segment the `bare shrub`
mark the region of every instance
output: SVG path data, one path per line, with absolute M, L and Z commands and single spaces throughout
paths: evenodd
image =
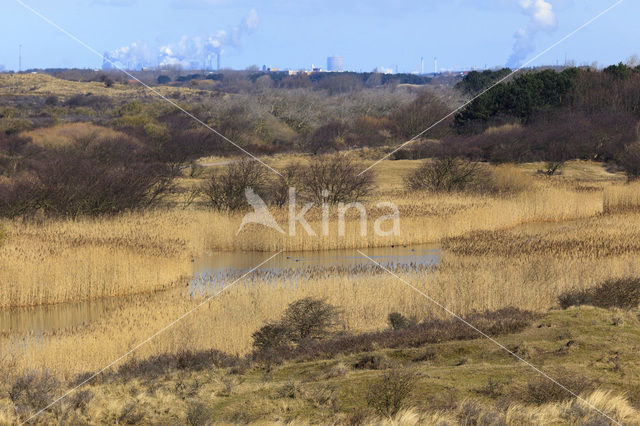
M 333 120 L 319 127 L 309 135 L 308 139 L 305 144 L 305 148 L 314 154 L 332 151 L 336 151 L 344 147 L 344 143 L 348 130 L 348 126 L 340 120 Z
M 625 147 L 620 163 L 624 170 L 627 176 L 628 180 L 635 180 L 640 178 L 640 142 L 635 142 Z
M 340 362 L 339 362 L 328 370 L 325 377 L 329 379 L 339 377 L 345 376 L 347 374 L 348 370 L 344 363 Z
M 397 312 L 393 312 L 388 315 L 387 320 L 390 326 L 394 330 L 399 330 L 407 328 L 414 325 L 418 322 L 415 318 L 408 318 L 402 314 Z
M 278 171 L 282 174 L 273 178 L 267 185 L 267 190 L 265 191 L 268 195 L 268 201 L 272 204 L 278 207 L 284 206 L 289 201 L 289 188 L 298 186 L 300 179 L 301 171 L 301 167 L 298 163 L 293 163 Z
M 526 384 L 515 389 L 510 392 L 511 397 L 526 404 L 534 404 L 539 405 L 572 399 L 574 396 L 562 387 L 545 377 L 536 377 Z M 578 395 L 594 389 L 594 383 L 587 379 L 572 372 L 562 369 L 557 369 L 549 375 L 574 393 Z
M 68 397 L 68 401 L 69 407 L 73 410 L 77 410 L 84 411 L 87 405 L 93 398 L 93 394 L 90 390 L 87 389 L 83 390 L 78 390 Z
M 191 426 L 203 426 L 209 424 L 211 420 L 213 413 L 213 409 L 207 404 L 199 400 L 195 399 L 191 399 L 186 402 L 187 406 L 186 415 L 186 423 Z
M 318 340 L 308 340 L 297 345 L 280 346 L 267 353 L 257 352 L 253 354 L 253 360 L 265 360 L 276 359 L 280 361 L 295 359 L 324 359 L 346 354 L 368 352 L 381 348 L 420 347 L 430 343 L 438 343 L 446 341 L 475 339 L 478 335 L 476 331 L 471 329 L 458 319 L 425 321 L 410 327 L 399 330 L 390 330 L 354 335 L 338 336 L 330 339 Z M 507 308 L 496 311 L 471 314 L 464 318 L 492 336 L 519 332 L 529 325 L 539 315 L 514 308 Z
M 11 218 L 28 214 L 33 212 L 39 208 L 42 195 L 42 191 L 36 179 L 30 176 L 20 176 L 10 179 L 0 180 L 0 216 Z
M 60 384 L 52 375 L 47 372 L 38 372 L 32 371 L 18 377 L 9 390 L 9 396 L 16 408 L 16 411 L 19 416 L 24 417 L 44 408 L 57 396 Z
M 137 403 L 132 401 L 127 403 L 122 407 L 117 415 L 117 424 L 139 424 L 144 420 L 145 416 L 145 412 L 141 409 Z
M 360 357 L 360 359 L 352 366 L 356 369 L 365 370 L 381 370 L 389 368 L 390 364 L 389 359 L 383 354 L 366 354 Z
M 573 290 L 563 293 L 559 297 L 559 301 L 562 308 L 565 309 L 571 306 L 588 305 L 604 308 L 609 308 L 616 307 L 624 309 L 629 309 L 637 307 L 640 303 L 640 279 L 636 278 L 625 278 L 609 280 L 591 289 L 583 290 Z
M 322 299 L 317 299 L 308 297 L 296 301 L 290 304 L 285 311 L 281 320 L 281 324 L 290 330 L 291 340 L 298 342 L 311 339 L 318 339 L 325 338 L 339 323 L 341 312 L 339 309 Z
M 480 174 L 478 164 L 467 160 L 450 156 L 444 156 L 430 160 L 425 161 L 420 167 L 405 178 L 405 186 L 410 190 L 427 190 L 435 192 L 447 192 L 460 191 L 466 189 L 475 180 L 479 178 Z
M 303 192 L 309 199 L 319 204 L 325 202 L 331 204 L 337 204 L 341 202 L 356 202 L 369 195 L 374 188 L 373 179 L 373 174 L 369 171 L 359 174 L 364 168 L 345 155 L 332 155 L 317 158 L 307 167 L 302 171 L 300 180 Z
M 256 350 L 263 351 L 277 347 L 286 344 L 290 341 L 290 329 L 284 325 L 275 323 L 277 324 L 267 324 L 252 334 L 253 345 Z
M 68 216 L 112 214 L 148 206 L 156 201 L 169 190 L 174 176 L 166 165 L 154 160 L 147 149 L 136 141 L 124 136 L 98 138 L 91 134 L 85 137 L 71 139 L 69 143 L 44 149 L 21 148 L 16 151 L 21 155 L 19 171 L 0 184 L 0 215 L 11 217 L 32 214 L 39 210 L 51 216 Z
M 416 136 L 427 128 L 435 124 L 436 122 L 449 114 L 450 110 L 447 106 L 436 94 L 429 92 L 423 93 L 411 103 L 401 108 L 393 115 L 392 120 L 396 123 L 398 135 L 407 140 Z M 427 136 L 437 138 L 441 137 L 450 132 L 449 127 L 452 122 L 452 119 L 447 119 L 430 130 Z
M 245 194 L 245 189 L 250 188 L 257 194 L 263 193 L 266 182 L 264 165 L 252 160 L 243 159 L 227 165 L 223 171 L 213 174 L 209 180 L 203 187 L 203 193 L 208 197 L 210 206 L 219 211 L 237 211 L 245 209 L 248 207 Z
M 367 396 L 367 404 L 379 415 L 387 417 L 392 417 L 401 410 L 410 394 L 416 379 L 412 373 L 400 370 L 391 370 L 383 375 L 380 379 L 371 384 Z
M 141 161 L 127 161 L 114 158 L 111 153 L 98 151 L 92 153 L 68 151 L 52 154 L 35 168 L 34 173 L 38 180 L 43 194 L 40 207 L 49 213 L 60 216 L 69 216 L 111 214 L 147 206 L 155 202 L 162 195 L 167 192 L 173 178 L 168 168 L 160 163 Z

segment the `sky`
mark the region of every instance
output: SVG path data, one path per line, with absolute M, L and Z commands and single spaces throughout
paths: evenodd
M 125 66 L 202 63 L 213 61 L 220 52 L 222 68 L 244 69 L 252 65 L 294 69 L 308 69 L 313 65 L 325 68 L 328 55 L 343 56 L 345 70 L 370 71 L 376 68 L 404 72 L 420 71 L 422 57 L 425 61 L 425 72 L 433 72 L 435 56 L 441 69 L 466 69 L 521 65 L 613 4 L 614 0 L 252 0 L 21 0 L 95 50 L 98 55 L 61 32 L 14 0 L 0 0 L 0 66 L 7 70 L 18 70 L 19 45 L 22 45 L 22 68 L 100 68 L 103 62 L 101 55 L 107 51 L 111 59 Z M 640 28 L 637 24 L 640 8 L 638 0 L 626 1 L 535 61 L 530 65 L 553 65 L 573 61 L 578 65 L 597 63 L 601 66 L 625 61 L 640 51 Z

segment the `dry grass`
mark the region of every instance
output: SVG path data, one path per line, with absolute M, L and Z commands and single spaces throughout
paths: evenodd
M 129 98 L 144 99 L 157 97 L 140 85 L 134 84 L 125 85 L 117 83 L 108 88 L 101 82 L 79 82 L 60 79 L 44 74 L 0 74 L 0 96 L 38 96 L 43 97 L 54 95 L 65 99 L 81 93 L 89 93 L 99 96 L 107 96 L 118 99 Z M 199 91 L 182 87 L 157 86 L 156 90 L 164 96 L 168 96 L 178 91 L 182 95 L 192 96 Z
M 464 401 L 455 410 L 436 412 L 427 412 L 410 408 L 402 410 L 391 418 L 383 419 L 367 419 L 366 423 L 372 425 L 397 426 L 410 426 L 426 424 L 443 425 L 478 424 L 507 424 L 511 425 L 534 424 L 567 424 L 571 425 L 598 424 L 609 424 L 608 420 L 581 400 L 575 399 L 566 402 L 546 404 L 541 406 L 529 405 L 510 405 L 505 412 L 501 412 L 494 407 L 468 399 Z M 601 408 L 603 412 L 621 424 L 640 424 L 640 412 L 630 404 L 624 396 L 605 390 L 597 390 L 583 396 L 588 403 Z
M 75 141 L 79 141 L 94 138 L 99 141 L 125 135 L 121 133 L 108 128 L 87 123 L 79 123 L 67 123 L 49 128 L 40 128 L 30 131 L 22 132 L 20 136 L 31 139 L 34 144 L 44 148 L 51 148 L 62 147 L 72 145 Z
M 640 182 L 636 182 L 625 185 L 617 185 L 606 188 L 604 195 L 604 211 L 608 213 L 612 213 L 634 211 L 640 210 Z
M 601 194 L 544 187 L 508 198 L 456 194 L 446 195 L 420 194 L 386 198 L 399 206 L 401 221 L 401 236 L 379 237 L 373 230 L 373 220 L 391 211 L 370 206 L 367 236 L 361 238 L 358 218 L 353 209 L 346 225 L 346 236 L 339 237 L 335 211 L 328 236 L 311 236 L 299 227 L 293 237 L 256 225 L 247 226 L 236 236 L 243 215 L 230 215 L 197 209 L 171 210 L 127 214 L 111 218 L 32 222 L 4 221 L 6 240 L 0 251 L 0 280 L 4 285 L 0 289 L 0 307 L 58 303 L 156 291 L 175 285 L 190 273 L 190 259 L 208 251 L 254 250 L 274 252 L 278 250 L 297 251 L 418 244 L 439 241 L 445 238 L 460 236 L 472 231 L 501 229 L 533 221 L 557 221 L 592 216 L 602 211 Z M 319 235 L 321 213 L 319 207 L 305 216 Z M 286 227 L 289 211 L 282 209 L 273 213 L 277 220 Z
M 202 350 L 213 347 L 226 352 L 244 354 L 251 350 L 251 334 L 266 323 L 277 320 L 289 303 L 304 297 L 323 298 L 344 310 L 344 324 L 350 330 L 361 332 L 380 330 L 388 327 L 386 320 L 390 312 L 400 312 L 409 317 L 414 316 L 419 319 L 443 318 L 443 312 L 389 275 L 375 275 L 367 274 L 325 277 L 319 272 L 316 277 L 310 277 L 306 282 L 246 280 L 231 288 L 168 333 L 141 350 L 137 356 L 143 357 L 162 352 L 176 353 L 180 349 Z M 640 273 L 640 259 L 637 254 L 599 259 L 550 255 L 515 258 L 487 257 L 457 257 L 444 254 L 442 266 L 432 273 L 403 273 L 407 280 L 454 311 L 463 315 L 475 311 L 495 310 L 509 306 L 539 312 L 558 305 L 558 295 L 575 287 L 589 288 L 612 276 L 626 276 Z M 119 308 L 105 314 L 103 318 L 85 326 L 21 340 L 22 336 L 10 335 L 0 338 L 2 353 L 11 353 L 19 339 L 19 351 L 15 353 L 15 372 L 35 367 L 45 367 L 64 377 L 86 370 L 95 369 L 122 354 L 136 342 L 141 341 L 191 308 L 201 299 L 189 300 L 186 291 L 177 289 L 166 293 L 136 297 L 134 301 L 123 302 Z

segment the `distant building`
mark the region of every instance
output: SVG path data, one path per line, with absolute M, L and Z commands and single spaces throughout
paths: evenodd
M 327 58 L 327 71 L 332 72 L 342 72 L 344 67 L 343 66 L 343 58 L 339 56 L 331 56 Z

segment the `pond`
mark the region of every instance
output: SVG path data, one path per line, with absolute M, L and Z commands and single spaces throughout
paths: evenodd
M 305 281 L 313 277 L 363 273 L 385 273 L 368 259 L 353 249 L 343 249 L 318 252 L 285 252 L 255 270 L 242 279 L 243 285 L 249 285 L 255 280 L 276 282 L 285 285 L 304 285 Z M 25 308 L 19 308 L 0 310 L 0 334 L 36 334 L 53 332 L 57 330 L 80 327 L 102 318 L 135 298 L 154 297 L 164 297 L 162 293 L 151 296 L 133 296 L 92 301 Z M 184 295 L 189 298 L 204 297 L 214 294 L 224 286 L 230 284 L 274 254 L 262 252 L 225 252 L 206 255 L 193 261 L 193 276 Z M 438 245 L 420 245 L 362 249 L 361 251 L 385 267 L 394 270 L 421 270 L 427 273 L 440 263 L 441 254 Z

